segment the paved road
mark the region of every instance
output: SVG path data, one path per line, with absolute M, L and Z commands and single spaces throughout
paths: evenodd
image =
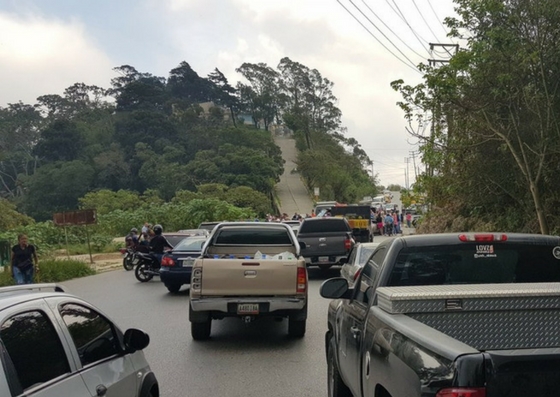
M 297 152 L 294 139 L 279 135 L 274 137 L 276 143 L 280 148 L 282 152 L 282 156 L 285 161 L 283 174 L 280 181 L 276 186 L 277 194 L 280 201 L 281 212 L 287 214 L 291 217 L 295 213 L 304 215 L 310 214 L 313 207 L 313 202 L 310 197 L 308 192 L 300 178 L 299 173 L 292 173 L 292 169 L 296 168 Z
M 310 296 L 307 333 L 303 339 L 291 339 L 287 337 L 287 320 L 278 323 L 271 319 L 263 319 L 247 325 L 233 318 L 213 322 L 212 338 L 208 341 L 194 342 L 190 335 L 190 324 L 188 320 L 188 290 L 184 287 L 178 295 L 171 295 L 158 280 L 143 284 L 137 282 L 132 272 L 118 270 L 63 283 L 71 292 L 84 298 L 98 307 L 116 321 L 123 330 L 129 327 L 142 328 L 150 334 L 151 342 L 145 353 L 160 382 L 161 395 L 165 397 L 205 397 L 209 396 L 248 397 L 326 396 L 326 363 L 324 354 L 324 338 L 328 301 L 319 296 L 318 289 L 324 279 L 338 275 L 338 268 L 323 272 L 318 269 L 310 269 Z

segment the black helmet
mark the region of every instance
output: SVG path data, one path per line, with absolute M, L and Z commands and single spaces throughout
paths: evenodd
M 163 231 L 163 229 L 161 225 L 157 224 L 153 227 L 154 234 L 155 233 L 157 235 L 161 235 Z
M 130 231 L 130 233 L 138 233 L 138 229 L 136 228 L 132 228 Z

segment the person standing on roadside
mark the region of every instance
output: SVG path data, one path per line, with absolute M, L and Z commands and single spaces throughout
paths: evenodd
M 18 244 L 12 247 L 12 258 L 11 256 L 12 273 L 15 280 L 18 285 L 23 284 L 29 284 L 33 283 L 33 279 L 34 271 L 39 271 L 38 262 L 35 246 L 28 243 L 28 237 L 21 233 L 18 237 Z

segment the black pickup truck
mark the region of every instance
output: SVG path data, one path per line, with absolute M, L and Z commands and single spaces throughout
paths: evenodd
M 352 236 L 352 230 L 347 220 L 341 217 L 317 217 L 317 218 L 305 218 L 299 229 L 297 237 L 299 241 L 304 243 L 305 247 L 301 250 L 301 254 L 305 259 L 307 266 L 319 266 L 323 271 L 337 264 L 341 264 L 345 261 L 355 242 Z
M 321 296 L 335 300 L 329 304 L 326 344 L 329 397 L 359 396 L 378 397 L 537 397 L 560 396 L 560 237 L 520 234 L 468 234 L 408 235 L 381 242 L 362 270 L 352 289 L 342 277 L 325 281 L 321 287 Z

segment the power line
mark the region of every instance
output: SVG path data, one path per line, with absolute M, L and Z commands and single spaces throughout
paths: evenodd
M 352 5 L 362 14 L 362 16 L 366 18 L 382 35 L 394 48 L 406 59 L 416 68 L 416 66 L 393 42 L 381 31 L 361 9 L 357 6 L 356 6 L 352 0 L 349 0 Z
M 358 18 L 349 10 L 342 4 L 340 0 L 336 0 L 346 11 L 349 14 L 371 35 L 377 42 L 397 59 L 408 67 L 414 70 L 419 73 L 421 73 L 416 67 L 404 61 L 395 54 L 376 37 Z
M 428 43 L 430 42 L 426 40 L 423 37 L 416 33 L 416 32 L 408 22 L 405 17 L 404 15 L 394 0 L 392 0 L 393 3 L 396 8 L 396 10 L 389 2 L 389 0 L 385 0 L 386 2 L 389 6 L 405 23 L 411 31 L 422 46 L 428 51 L 427 48 L 423 42 Z
M 436 12 L 431 3 L 431 0 L 428 0 L 429 7 L 430 7 L 433 13 L 437 20 L 438 20 L 439 24 L 442 28 L 445 33 L 445 34 L 447 38 L 448 32 L 447 30 L 441 21 L 439 17 Z
M 365 1 L 366 0 L 362 0 L 363 3 L 379 21 L 381 21 L 386 28 L 402 42 L 405 46 L 421 58 L 424 57 L 412 48 L 402 39 L 381 19 Z
M 424 22 L 430 31 L 433 35 L 436 40 L 439 40 L 437 36 L 434 32 L 431 27 L 427 22 L 424 16 L 418 6 L 416 2 L 416 0 L 412 0 L 414 5 L 421 17 Z

